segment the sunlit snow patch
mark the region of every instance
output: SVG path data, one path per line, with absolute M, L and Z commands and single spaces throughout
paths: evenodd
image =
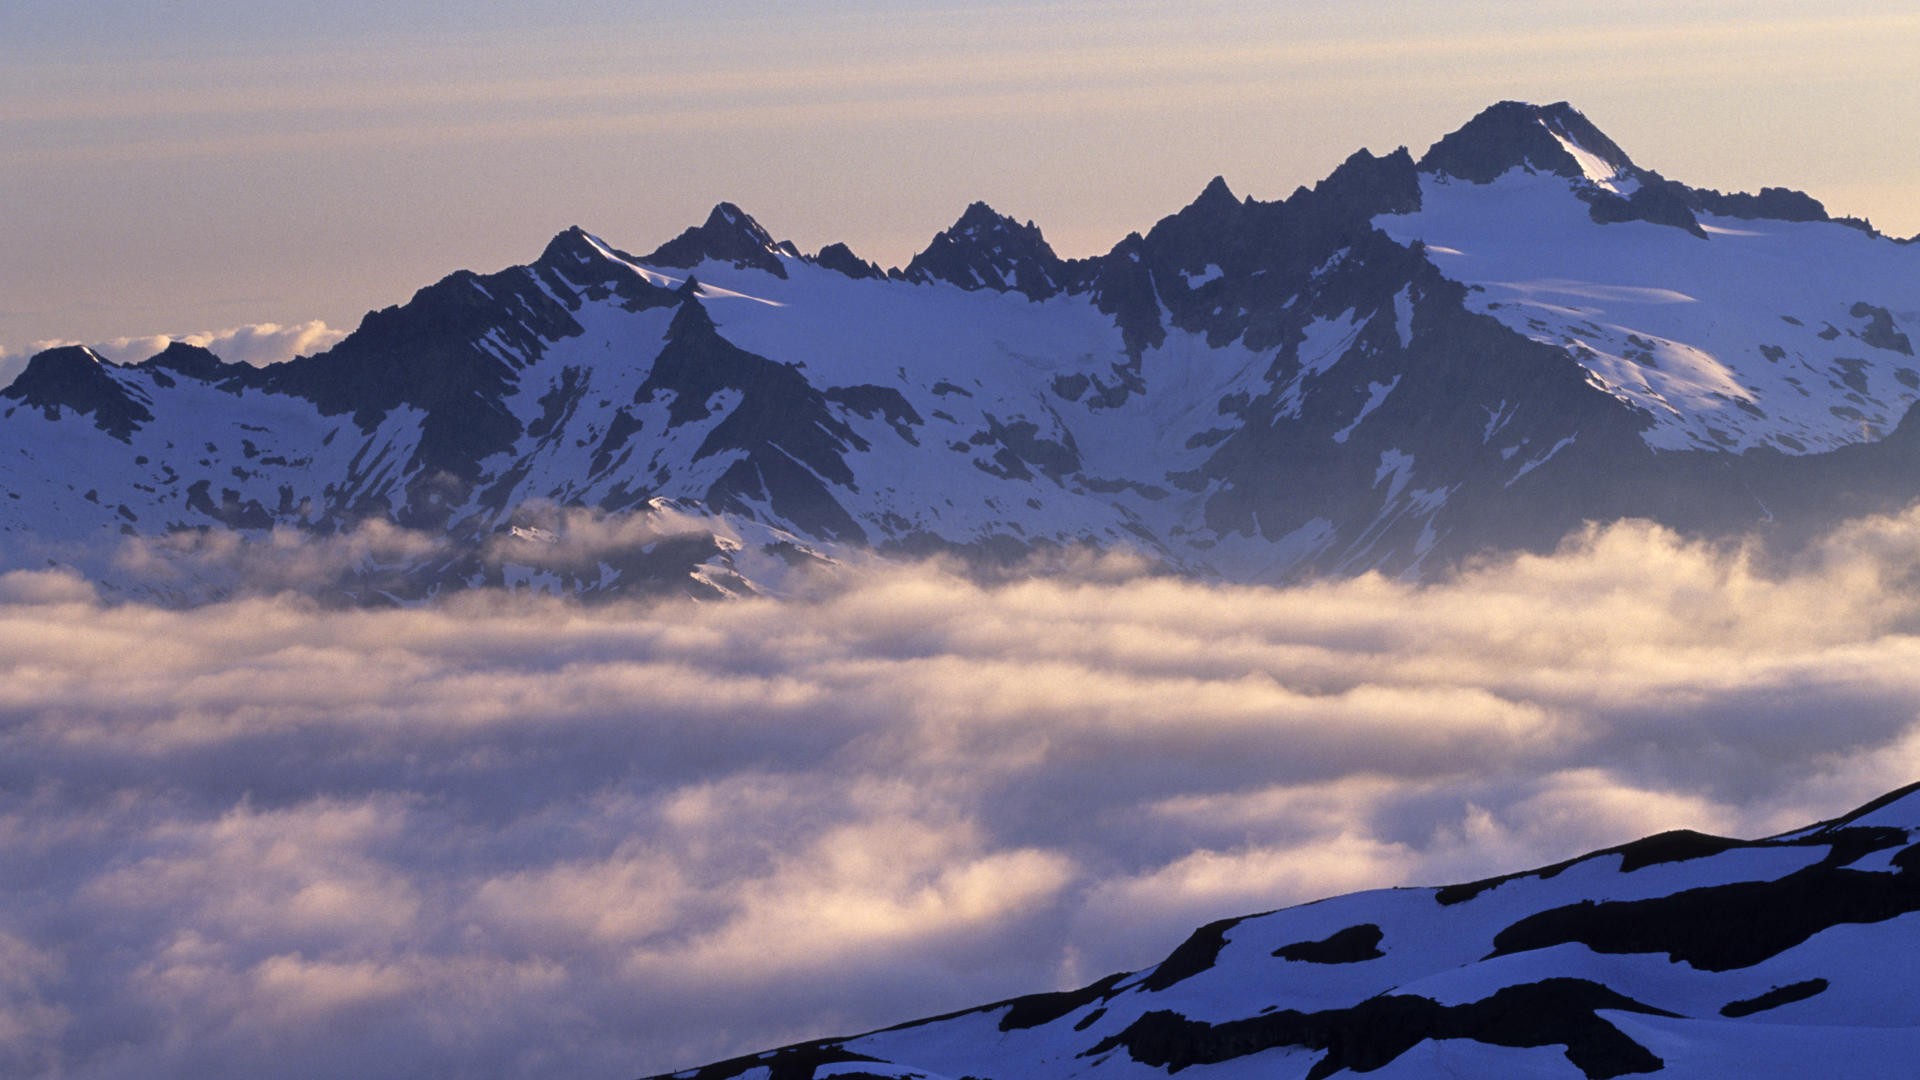
M 1423 176 L 1421 210 L 1376 218 L 1374 223 L 1403 245 L 1419 241 L 1442 273 L 1469 286 L 1468 305 L 1536 341 L 1561 349 L 1586 368 L 1595 384 L 1649 415 L 1644 441 L 1660 450 L 1746 450 L 1765 446 L 1792 454 L 1819 452 L 1886 436 L 1920 395 L 1920 365 L 1906 344 L 1920 325 L 1920 251 L 1836 223 L 1700 218 L 1707 237 L 1644 221 L 1597 224 L 1577 191 L 1589 181 L 1620 193 L 1612 166 L 1555 134 L 1588 172 L 1584 180 L 1513 170 L 1488 184 L 1451 183 Z

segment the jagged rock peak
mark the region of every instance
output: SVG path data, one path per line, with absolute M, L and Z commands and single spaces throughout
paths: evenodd
M 179 341 L 172 341 L 160 352 L 136 365 L 141 368 L 159 368 L 202 380 L 211 380 L 219 377 L 238 365 L 228 364 L 208 349 Z
M 69 345 L 46 350 L 33 356 L 19 376 L 1 392 L 0 396 L 39 409 L 50 419 L 57 419 L 62 408 L 93 417 L 96 427 L 125 442 L 133 431 L 154 417 L 144 406 L 108 369 L 116 366 L 85 346 Z
M 670 323 L 667 336 L 671 340 L 683 340 L 692 335 L 698 336 L 718 334 L 717 328 L 700 297 L 702 287 L 697 277 L 690 275 L 682 284 L 673 290 L 677 305 Z
M 0 395 L 22 401 L 37 388 L 63 384 L 77 380 L 92 379 L 113 363 L 85 346 L 75 344 L 49 348 L 32 356 L 23 370 Z
M 1486 183 L 1517 167 L 1560 175 L 1574 181 L 1577 194 L 1592 205 L 1592 218 L 1601 223 L 1646 222 L 1676 227 L 1703 239 L 1707 236 L 1696 215 L 1702 213 L 1739 218 L 1808 222 L 1834 220 L 1819 201 L 1797 190 L 1764 187 L 1758 194 L 1728 193 L 1689 187 L 1636 164 L 1616 143 L 1567 102 L 1541 106 L 1507 100 L 1490 107 L 1434 145 L 1418 164 L 1421 172 Z M 1838 220 L 1871 231 L 1867 223 Z
M 703 224 L 685 231 L 647 256 L 644 261 L 654 265 L 689 268 L 707 260 L 731 263 L 736 266 L 763 270 L 783 278 L 788 275 L 782 257 L 798 257 L 798 253 L 791 243 L 775 240 L 755 219 L 733 203 L 722 201 L 714 207 Z
M 1230 228 L 1232 223 L 1240 219 L 1246 206 L 1230 189 L 1223 177 L 1215 175 L 1193 201 L 1166 220 L 1177 220 L 1192 223 L 1205 223 L 1206 227 L 1215 229 Z
M 970 204 L 952 227 L 937 234 L 927 248 L 911 261 L 903 274 L 907 280 L 921 283 L 940 280 L 970 290 L 983 288 L 1020 292 L 1037 301 L 1061 292 L 1065 277 L 1064 266 L 1032 221 L 1023 225 L 996 211 L 983 201 Z
M 824 247 L 814 256 L 813 261 L 818 265 L 856 279 L 880 279 L 886 276 L 877 264 L 859 258 L 846 243 L 835 242 Z
M 572 225 L 552 237 L 535 264 L 545 266 L 560 266 L 570 264 L 589 264 L 604 260 L 607 254 L 605 247 L 578 225 Z
M 639 258 L 574 225 L 557 234 L 530 268 L 550 289 L 562 282 L 593 297 L 617 294 L 629 311 L 673 303 L 671 293 L 639 266 Z M 484 294 L 491 295 L 481 283 L 484 279 L 470 275 L 468 284 L 479 286 Z M 512 268 L 507 274 L 518 273 L 522 268 Z
M 722 233 L 731 230 L 741 237 L 764 247 L 772 248 L 775 244 L 773 238 L 754 218 L 732 202 L 722 201 L 714 206 L 702 227 L 708 233 Z
M 1355 152 L 1312 189 L 1312 195 L 1323 202 L 1337 206 L 1347 214 L 1371 216 L 1382 213 L 1407 213 L 1419 209 L 1420 199 L 1417 168 L 1406 148 L 1401 147 L 1383 156 L 1376 156 L 1364 148 Z
M 983 232 L 1019 232 L 1023 228 L 1014 218 L 999 213 L 984 201 L 975 201 L 966 208 L 949 233 L 954 235 L 975 238 Z M 1039 231 L 1030 220 L 1024 228 L 1037 236 Z
M 1517 167 L 1574 178 L 1601 179 L 1596 173 L 1618 175 L 1635 169 L 1630 157 L 1582 114 L 1565 101 L 1543 106 L 1515 101 L 1502 101 L 1482 111 L 1465 125 L 1434 144 L 1418 164 L 1422 172 L 1435 173 L 1484 184 Z
M 1229 187 L 1223 176 L 1217 175 L 1208 182 L 1192 205 L 1197 206 L 1239 206 L 1239 201 Z
M 1810 222 L 1832 220 L 1825 207 L 1819 200 L 1801 191 L 1779 187 L 1762 187 L 1757 194 L 1735 192 L 1723 194 L 1711 189 L 1695 189 L 1704 210 L 1724 216 L 1757 219 L 1761 218 L 1785 221 Z

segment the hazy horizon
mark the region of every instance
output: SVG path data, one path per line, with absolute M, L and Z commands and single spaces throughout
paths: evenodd
M 320 323 L 336 334 L 456 269 L 491 270 L 531 260 L 553 233 L 577 223 L 628 249 L 650 250 L 729 199 L 808 252 L 838 240 L 885 266 L 903 264 L 974 199 L 1040 226 L 1062 255 L 1092 255 L 1186 204 L 1217 173 L 1238 193 L 1271 200 L 1319 179 L 1355 149 L 1419 151 L 1496 99 L 1570 100 L 1644 165 L 1695 185 L 1731 190 L 1792 186 L 1898 236 L 1920 232 L 1920 148 L 1885 135 L 1920 122 L 1920 91 L 1906 72 L 1920 34 L 1920 15 L 1886 2 L 1819 17 L 1779 4 L 1450 5 L 1444 13 L 1377 3 L 1264 5 L 1222 0 L 1167 16 L 1155 4 L 889 5 L 843 2 L 754 14 L 656 4 L 468 5 L 454 26 L 407 6 L 206 3 L 158 10 L 123 0 L 76 10 L 33 0 L 0 10 L 1 183 L 17 211 L 0 220 L 0 351 L 15 358 L 42 340 L 93 342 Z

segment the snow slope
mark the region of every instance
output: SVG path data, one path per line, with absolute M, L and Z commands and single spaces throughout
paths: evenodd
M 1444 275 L 1473 287 L 1468 305 L 1537 341 L 1566 350 L 1607 390 L 1654 417 L 1645 439 L 1657 449 L 1744 450 L 1762 445 L 1797 454 L 1882 438 L 1920 395 L 1920 362 L 1903 327 L 1920 326 L 1920 260 L 1910 246 L 1832 223 L 1702 217 L 1703 239 L 1675 227 L 1640 221 L 1598 224 L 1574 192 L 1579 182 L 1515 169 L 1486 185 L 1430 174 L 1422 177 L 1420 211 L 1376 219 L 1381 228 L 1401 243 L 1421 242 Z
M 1155 968 L 1110 977 L 1083 989 L 1036 995 L 851 1038 L 805 1044 L 674 1074 L 683 1080 L 843 1077 L 917 1078 L 1218 1077 L 1320 1077 L 1362 1073 L 1380 1075 L 1764 1077 L 1908 1075 L 1920 1049 L 1920 981 L 1908 961 L 1920 924 L 1920 797 L 1911 786 L 1840 818 L 1774 839 L 1742 842 L 1687 832 L 1666 833 L 1533 871 L 1463 885 L 1359 893 L 1203 927 Z

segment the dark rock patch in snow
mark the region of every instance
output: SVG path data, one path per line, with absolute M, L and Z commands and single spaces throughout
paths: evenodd
M 1867 320 L 1868 326 L 1857 334 L 1863 342 L 1869 346 L 1910 356 L 1915 355 L 1908 335 L 1897 330 L 1891 314 L 1886 308 L 1872 305 L 1862 301 L 1852 305 L 1849 312 L 1854 318 Z
M 1739 1018 L 1813 997 L 1825 991 L 1829 987 L 1828 979 L 1814 978 L 1774 988 L 1754 997 L 1731 1002 L 1720 1009 L 1721 1015 L 1731 1018 Z
M 1030 995 L 1012 1000 L 1006 1013 L 998 1024 L 1002 1032 L 1040 1027 L 1064 1017 L 1088 1005 L 1111 998 L 1117 985 L 1127 977 L 1127 973 L 1116 973 L 1086 987 L 1075 990 Z
M 1663 1061 L 1596 1014 L 1603 1009 L 1671 1016 L 1592 981 L 1558 978 L 1504 988 L 1484 1000 L 1451 1007 L 1414 995 L 1381 995 L 1349 1008 L 1308 1013 L 1286 1010 L 1219 1024 L 1190 1020 L 1166 1009 L 1147 1013 L 1125 1029 L 1080 1055 L 1091 1058 L 1123 1047 L 1134 1060 L 1175 1073 L 1192 1066 L 1224 1062 L 1281 1046 L 1327 1051 L 1307 1074 L 1308 1080 L 1320 1080 L 1346 1069 L 1365 1073 L 1385 1066 L 1419 1043 L 1431 1039 L 1465 1039 L 1511 1047 L 1565 1046 L 1567 1059 L 1593 1080 L 1661 1069 Z
M 1920 909 L 1920 875 L 1909 869 L 1913 847 L 1895 856 L 1896 874 L 1843 869 L 1825 861 L 1777 880 L 1714 885 L 1641 900 L 1577 903 L 1529 915 L 1497 933 L 1492 957 L 1577 942 L 1601 953 L 1660 953 L 1701 970 L 1722 971 L 1752 966 L 1803 942 L 1816 933 L 1836 925 L 1880 922 Z
M 1220 952 L 1226 945 L 1226 932 L 1244 920 L 1242 917 L 1215 921 L 1201 927 L 1192 934 L 1138 984 L 1140 989 L 1151 992 L 1163 991 L 1213 967 Z
M 265 529 L 273 527 L 274 518 L 258 500 L 242 498 L 239 492 L 229 488 L 222 489 L 220 502 L 215 503 L 210 496 L 211 481 L 203 479 L 191 484 L 187 493 L 187 507 L 229 528 L 240 529 Z
M 862 385 L 830 388 L 823 393 L 826 399 L 842 406 L 863 417 L 870 418 L 879 414 L 902 439 L 912 445 L 918 445 L 918 440 L 911 428 L 924 425 L 925 421 L 901 393 L 893 388 L 866 384 Z
M 721 336 L 706 309 L 689 290 L 668 329 L 667 342 L 635 396 L 635 405 L 666 397 L 670 428 L 710 418 L 710 403 L 722 392 L 738 393 L 738 403 L 709 431 L 691 458 L 695 461 L 731 450 L 744 453 L 705 494 L 706 503 L 720 511 L 752 513 L 751 503 L 767 501 L 776 515 L 817 537 L 865 542 L 865 531 L 830 494 L 827 484 L 850 485 L 854 478 L 842 455 L 848 450 L 868 447 L 797 368 L 742 350 Z
M 877 1059 L 851 1052 L 833 1042 L 816 1042 L 789 1047 L 761 1054 L 732 1059 L 674 1075 L 681 1080 L 732 1080 L 759 1069 L 767 1069 L 766 1080 L 812 1080 L 821 1067 L 840 1064 L 880 1063 Z M 875 1080 L 891 1080 L 882 1074 L 837 1070 L 833 1076 L 849 1078 L 869 1077 Z
M 1381 957 L 1385 955 L 1378 947 L 1383 935 L 1381 928 L 1374 924 L 1361 924 L 1345 928 L 1321 940 L 1296 942 L 1276 949 L 1271 953 L 1274 957 L 1291 961 L 1324 964 L 1343 964 L 1361 962 Z
M 1638 221 L 1674 227 L 1705 240 L 1707 235 L 1695 216 L 1692 205 L 1692 191 L 1683 185 L 1662 179 L 1653 174 L 1646 174 L 1640 186 L 1626 197 L 1603 191 L 1586 192 L 1590 216 L 1596 223 L 1607 224 Z

